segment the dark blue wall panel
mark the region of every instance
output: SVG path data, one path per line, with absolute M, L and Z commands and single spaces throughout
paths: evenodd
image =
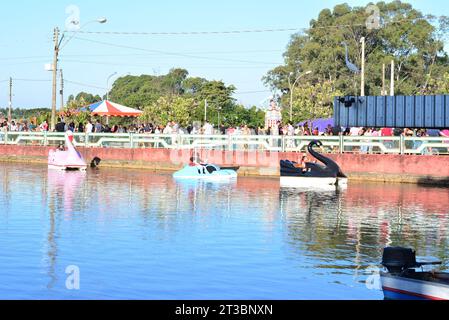
M 434 128 L 438 129 L 443 128 L 449 128 L 449 95 L 440 95 L 436 96 L 396 96 L 392 97 L 388 96 L 384 97 L 375 96 L 363 97 L 336 97 L 334 106 L 335 124 L 344 127 L 391 127 L 402 128 L 406 127 L 413 128 Z M 352 98 L 356 101 L 349 106 L 344 103 Z

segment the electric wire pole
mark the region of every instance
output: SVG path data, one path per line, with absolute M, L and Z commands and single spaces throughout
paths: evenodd
M 382 91 L 381 95 L 384 96 L 386 96 L 387 95 L 385 83 L 386 83 L 386 66 L 387 65 L 383 64 L 382 69 Z
M 390 95 L 393 96 L 395 95 L 395 63 L 393 59 L 391 62 L 391 82 Z
M 361 74 L 361 96 L 364 97 L 365 95 L 365 37 L 362 37 L 360 41 L 361 41 L 362 45 L 362 49 Z
M 61 84 L 60 82 L 61 90 L 60 88 L 61 104 L 61 110 L 63 110 L 65 106 L 64 101 L 64 82 L 63 71 L 61 68 L 60 72 L 60 76 Z
M 9 105 L 8 118 L 8 122 L 11 123 L 12 121 L 12 100 L 13 92 L 12 94 L 13 85 L 13 81 L 11 77 L 10 76 L 9 83 Z
M 56 126 L 56 117 L 57 109 L 56 111 L 57 105 L 57 73 L 58 67 L 59 43 L 59 28 L 55 28 L 54 33 L 54 57 L 52 69 L 53 75 L 53 80 L 52 101 L 52 107 L 51 124 L 50 131 L 54 131 Z

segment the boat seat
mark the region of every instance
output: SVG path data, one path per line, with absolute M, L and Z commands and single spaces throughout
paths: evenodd
M 217 170 L 215 167 L 211 166 L 207 166 L 207 171 L 211 174 L 214 172 L 218 171 Z

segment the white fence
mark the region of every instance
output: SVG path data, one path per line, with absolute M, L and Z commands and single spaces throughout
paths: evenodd
M 160 135 L 138 134 L 77 134 L 75 136 L 75 145 L 79 147 L 96 148 L 147 148 L 192 150 L 197 149 L 204 149 L 230 151 L 259 151 L 282 152 L 304 152 L 311 140 L 319 140 L 323 142 L 325 151 L 329 153 L 359 153 L 382 154 L 427 154 L 445 155 L 449 154 L 449 138 L 441 137 L 429 138 L 402 137 L 329 136 L 293 136 L 250 136 L 216 135 L 211 136 L 197 135 Z M 9 132 L 0 134 L 0 145 L 45 146 L 56 146 L 64 142 L 65 133 L 31 132 Z

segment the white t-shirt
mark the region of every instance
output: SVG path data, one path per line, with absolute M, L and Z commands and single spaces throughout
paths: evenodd
M 359 136 L 359 134 L 361 130 L 361 128 L 357 127 L 353 127 L 352 129 L 351 127 L 350 134 L 352 136 Z
M 163 134 L 168 134 L 166 135 L 173 134 L 173 130 L 171 126 L 168 126 L 164 129 Z
M 93 131 L 93 125 L 90 123 L 89 122 L 86 126 L 86 133 L 92 133 Z
M 211 124 L 207 123 L 206 123 L 203 128 L 204 130 L 204 134 L 207 135 L 213 135 L 213 126 Z

